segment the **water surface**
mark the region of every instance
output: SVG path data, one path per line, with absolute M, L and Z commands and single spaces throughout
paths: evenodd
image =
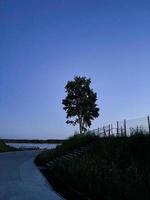
M 26 148 L 30 148 L 34 147 L 35 148 L 46 149 L 50 149 L 54 148 L 58 145 L 60 144 L 56 144 L 42 143 L 6 143 L 7 145 L 17 148 L 22 148 L 20 147 Z

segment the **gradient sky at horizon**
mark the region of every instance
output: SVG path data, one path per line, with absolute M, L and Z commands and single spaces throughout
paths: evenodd
M 0 3 L 0 138 L 7 138 L 43 139 L 54 138 L 65 138 L 73 134 L 79 127 L 73 127 L 65 124 L 65 112 L 63 111 L 61 101 L 65 96 L 64 87 L 68 80 L 72 80 L 76 74 L 77 75 L 90 77 L 92 81 L 92 88 L 97 92 L 98 98 L 98 104 L 101 110 L 100 117 L 94 121 L 91 129 L 100 127 L 104 124 L 118 120 L 129 119 L 146 116 L 150 113 L 150 91 L 149 93 L 150 77 L 150 1 L 146 0 L 128 0 L 124 1 L 118 0 L 46 0 L 27 0 L 23 1 L 17 0 L 1 0 Z

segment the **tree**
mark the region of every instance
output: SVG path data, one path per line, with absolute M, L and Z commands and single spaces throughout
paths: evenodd
M 86 128 L 91 126 L 91 121 L 99 116 L 99 108 L 98 108 L 96 103 L 97 99 L 97 94 L 92 91 L 94 90 L 90 88 L 91 81 L 92 80 L 85 77 L 75 76 L 73 81 L 68 81 L 65 87 L 67 95 L 66 98 L 62 100 L 62 104 L 64 105 L 63 109 L 65 110 L 67 114 L 66 118 L 69 119 L 65 122 L 68 124 L 72 124 L 74 125 L 79 124 L 79 129 L 81 134 L 82 133 L 84 132 L 88 129 Z

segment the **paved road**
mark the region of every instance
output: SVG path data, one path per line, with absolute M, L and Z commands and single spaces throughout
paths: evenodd
M 60 197 L 51 187 L 34 164 L 33 161 L 35 157 L 38 153 L 38 151 L 24 151 L 22 152 L 14 152 L 0 153 L 0 200 L 60 200 L 64 199 Z

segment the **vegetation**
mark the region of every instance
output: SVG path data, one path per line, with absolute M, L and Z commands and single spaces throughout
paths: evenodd
M 99 116 L 99 109 L 97 106 L 96 102 L 97 98 L 97 94 L 92 91 L 94 90 L 90 88 L 91 80 L 84 77 L 76 76 L 73 81 L 68 81 L 67 85 L 65 87 L 67 95 L 66 97 L 62 102 L 64 106 L 64 110 L 66 111 L 67 115 L 66 119 L 71 118 L 73 118 L 73 120 L 71 119 L 70 121 L 70 119 L 65 122 L 68 124 L 72 124 L 74 125 L 79 124 L 80 133 L 82 133 L 88 129 L 86 128 L 91 126 L 91 121 Z
M 8 146 L 8 144 L 7 146 L 1 138 L 0 141 L 0 152 L 14 151 L 17 150 L 16 148 Z
M 68 139 L 63 141 L 62 145 L 58 145 L 55 149 L 47 150 L 42 151 L 36 158 L 35 161 L 37 165 L 44 165 L 49 161 L 61 156 L 65 154 L 66 153 L 73 151 L 73 150 L 78 148 L 89 144 L 93 142 L 94 141 L 96 141 L 99 137 L 94 134 L 88 134 L 88 132 L 85 136 L 85 134 L 77 134 L 68 138 Z
M 50 172 L 61 178 L 64 182 L 68 184 L 73 188 L 89 197 L 89 199 L 94 200 L 100 199 L 103 200 L 124 200 L 137 199 L 150 200 L 150 135 L 138 134 L 135 133 L 135 135 L 128 137 L 119 137 L 99 138 L 95 136 L 90 136 L 94 138 L 93 139 L 88 151 L 79 157 L 74 158 L 67 160 L 61 160 L 61 162 L 56 162 Z M 84 136 L 75 136 L 66 141 L 63 145 L 58 148 L 47 153 L 49 154 L 49 159 L 56 157 L 61 154 L 58 150 L 69 151 L 70 149 L 71 141 L 75 148 L 81 145 L 81 141 L 85 141 L 89 142 L 88 138 L 89 136 Z M 38 158 L 38 163 L 43 162 L 44 158 L 42 153 Z

